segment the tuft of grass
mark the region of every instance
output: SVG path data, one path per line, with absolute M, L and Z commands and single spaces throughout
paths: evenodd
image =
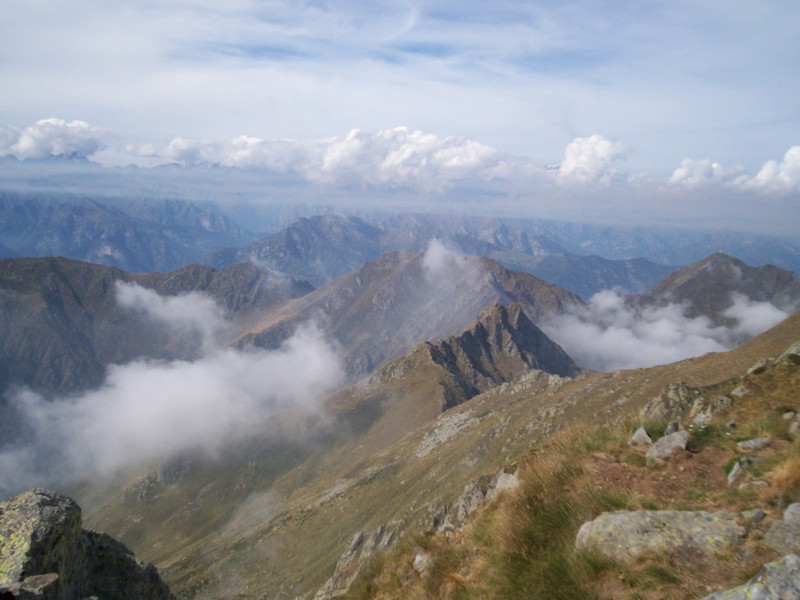
M 690 436 L 690 445 L 694 448 L 699 448 L 705 446 L 714 445 L 719 446 L 725 439 L 725 429 L 719 424 L 712 423 L 698 428 L 693 431 Z
M 601 506 L 603 511 L 622 510 L 629 509 L 632 505 L 630 497 L 626 492 L 619 490 L 600 489 L 594 492 L 597 503 Z
M 649 579 L 656 584 L 675 584 L 679 582 L 679 579 L 673 570 L 668 567 L 660 565 L 648 565 L 643 570 L 643 576 Z
M 800 456 L 792 455 L 782 462 L 772 470 L 772 479 L 774 487 L 783 492 L 789 491 L 800 487 Z

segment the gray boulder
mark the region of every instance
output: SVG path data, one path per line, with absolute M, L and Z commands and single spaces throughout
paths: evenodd
M 758 450 L 764 448 L 772 442 L 772 438 L 768 437 L 762 437 L 760 438 L 756 438 L 740 442 L 737 443 L 737 447 L 741 450 Z
M 628 563 L 644 553 L 651 551 L 671 551 L 679 548 L 688 549 L 707 554 L 740 545 L 746 536 L 746 529 L 735 522 L 735 517 L 728 512 L 682 511 L 619 511 L 604 513 L 594 520 L 583 524 L 577 534 L 576 550 L 592 550 L 622 563 Z
M 652 440 L 642 425 L 636 431 L 631 437 L 628 443 L 634 445 L 652 444 Z
M 765 543 L 779 551 L 786 554 L 800 552 L 800 503 L 793 503 L 785 510 L 783 519 L 775 522 L 767 533 L 764 539 Z
M 92 596 L 129 600 L 143 599 L 170 600 L 174 598 L 153 565 L 141 562 L 123 545 L 107 535 L 82 529 L 81 508 L 72 500 L 49 490 L 33 489 L 0 504 L 0 595 L 4 598 L 39 598 L 49 600 L 76 600 Z
M 790 554 L 765 565 L 756 576 L 744 585 L 728 590 L 714 593 L 703 598 L 703 600 L 796 600 L 800 599 L 800 557 L 794 554 Z
M 688 443 L 689 435 L 687 431 L 681 430 L 661 438 L 646 452 L 646 458 L 653 459 L 662 459 L 668 457 L 675 448 L 685 449 Z

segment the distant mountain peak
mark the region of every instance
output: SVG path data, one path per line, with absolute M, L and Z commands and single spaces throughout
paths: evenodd
M 520 303 L 512 303 L 507 307 L 496 301 L 488 305 L 466 331 L 458 335 L 447 337 L 435 342 L 423 342 L 402 357 L 378 370 L 374 379 L 386 381 L 401 378 L 426 362 L 436 364 L 443 372 L 439 381 L 443 395 L 443 410 L 462 403 L 476 395 L 503 383 L 515 380 L 527 372 L 537 370 L 560 376 L 576 376 L 580 370 L 562 348 L 549 339 L 526 315 Z

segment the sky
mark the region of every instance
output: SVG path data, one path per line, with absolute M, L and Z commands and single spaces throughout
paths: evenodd
M 218 164 L 231 168 L 295 174 L 320 189 L 362 186 L 422 191 L 443 195 L 489 182 L 511 198 L 524 193 L 576 198 L 616 199 L 611 210 L 667 217 L 662 205 L 678 203 L 678 210 L 710 218 L 722 208 L 744 227 L 756 220 L 761 230 L 789 230 L 800 218 L 800 4 L 793 0 L 694 0 L 597 2 L 590 0 L 472 2 L 468 1 L 316 2 L 269 0 L 91 1 L 3 0 L 0 24 L 0 154 L 24 159 L 63 154 L 84 157 L 105 165 Z

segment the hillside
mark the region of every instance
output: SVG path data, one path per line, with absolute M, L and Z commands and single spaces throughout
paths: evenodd
M 376 550 L 394 545 L 405 531 L 425 531 L 457 518 L 456 502 L 470 480 L 524 460 L 527 452 L 546 443 L 553 434 L 570 425 L 621 427 L 640 418 L 638 412 L 654 399 L 670 398 L 669 389 L 687 390 L 677 396 L 680 402 L 710 401 L 722 394 L 730 395 L 757 359 L 779 355 L 800 337 L 800 313 L 732 352 L 702 356 L 670 365 L 605 374 L 594 373 L 571 380 L 531 370 L 517 380 L 494 387 L 442 413 L 442 366 L 407 355 L 400 369 L 389 368 L 366 383 L 333 394 L 326 401 L 326 416 L 285 413 L 260 427 L 263 433 L 232 445 L 216 459 L 186 456 L 128 476 L 109 486 L 82 487 L 79 494 L 90 522 L 117 536 L 146 559 L 155 561 L 178 597 L 256 597 L 265 593 L 275 598 L 294 598 L 320 590 L 319 599 L 341 592 Z M 775 400 L 791 406 L 792 402 L 783 395 Z M 626 486 L 622 479 L 614 493 Z
M 248 314 L 260 311 L 306 293 L 312 289 L 308 283 L 274 276 L 250 263 L 234 265 L 222 270 L 194 265 L 170 272 L 145 274 L 130 274 L 115 268 L 60 258 L 0 259 L 0 391 L 13 384 L 26 385 L 49 392 L 75 391 L 96 385 L 103 379 L 106 365 L 127 362 L 139 357 L 158 359 L 192 358 L 198 355 L 200 345 L 196 332 L 184 332 L 149 318 L 141 312 L 124 307 L 118 301 L 116 283 L 135 283 L 166 296 L 176 297 L 191 292 L 205 292 L 232 318 L 245 319 Z

